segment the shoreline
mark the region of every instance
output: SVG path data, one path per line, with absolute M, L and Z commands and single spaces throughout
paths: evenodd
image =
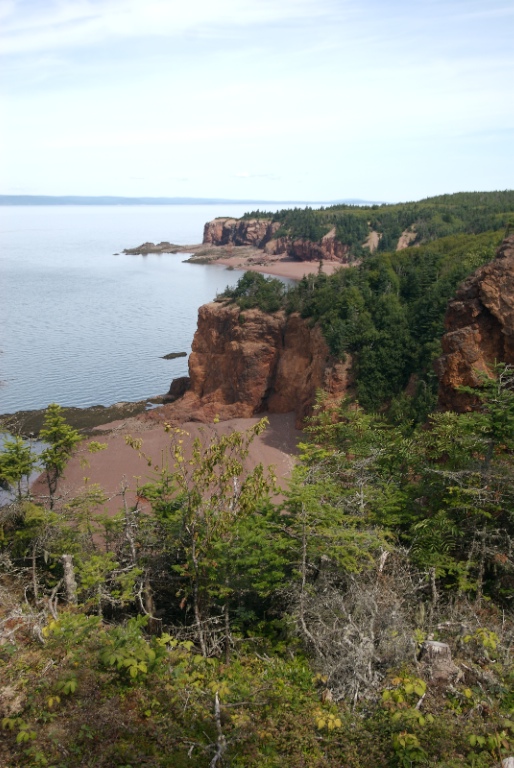
M 258 272 L 272 276 L 296 281 L 300 281 L 304 275 L 317 274 L 320 269 L 319 262 L 298 261 L 286 256 L 270 256 L 254 246 L 216 246 L 203 244 L 179 246 L 168 243 L 157 244 L 147 243 L 135 249 L 127 249 L 123 252 L 132 255 L 143 255 L 169 253 L 192 254 L 184 263 L 225 266 L 228 271 L 237 270 Z M 158 407 L 164 404 L 165 393 L 161 395 L 154 395 L 142 400 L 121 402 L 108 405 L 94 405 L 85 407 L 71 406 L 63 406 L 63 415 L 68 423 L 86 436 L 93 434 L 96 430 L 112 423 L 139 417 L 153 409 L 147 405 Z M 29 410 L 20 410 L 13 413 L 0 414 L 0 426 L 13 434 L 19 434 L 25 437 L 37 437 L 42 426 L 46 408 Z M 324 274 L 330 275 L 340 268 L 345 268 L 350 266 L 339 262 L 323 261 L 322 270 Z
M 138 417 L 152 409 L 148 405 L 158 407 L 164 403 L 164 395 L 150 397 L 143 400 L 119 402 L 108 406 L 96 405 L 85 407 L 72 406 L 68 407 L 62 407 L 62 414 L 70 426 L 78 430 L 86 436 L 94 434 L 96 430 L 108 424 L 131 418 Z M 43 424 L 46 408 L 30 410 L 22 410 L 9 414 L 0 414 L 0 427 L 13 434 L 18 434 L 26 438 L 37 437 Z
M 316 261 L 300 261 L 284 255 L 273 256 L 252 245 L 245 246 L 200 244 L 178 245 L 167 242 L 156 244 L 148 242 L 134 248 L 124 249 L 123 253 L 128 255 L 175 254 L 181 253 L 190 255 L 183 263 L 224 266 L 228 272 L 234 270 L 259 272 L 267 275 L 297 282 L 305 276 L 320 273 L 320 263 Z M 166 394 L 149 396 L 143 400 L 121 402 L 108 405 L 94 405 L 85 407 L 71 406 L 63 406 L 63 415 L 68 423 L 86 436 L 92 435 L 96 430 L 112 423 L 119 423 L 127 419 L 140 418 L 151 409 L 163 405 Z M 13 434 L 19 434 L 25 437 L 37 437 L 42 426 L 46 408 L 29 410 L 20 410 L 13 413 L 0 414 L 0 427 Z M 329 276 L 339 269 L 351 266 L 335 261 L 322 260 L 321 271 Z
M 300 261 L 284 255 L 273 256 L 254 246 L 215 245 L 209 244 L 180 245 L 164 242 L 159 244 L 145 243 L 135 248 L 124 249 L 123 253 L 129 255 L 174 254 L 192 254 L 184 263 L 210 265 L 223 265 L 229 270 L 233 269 L 259 272 L 273 276 L 299 281 L 306 275 L 317 274 L 320 270 L 320 261 Z M 334 261 L 323 260 L 321 271 L 325 274 L 330 275 L 341 268 L 346 268 L 352 265 Z
M 319 262 L 299 261 L 289 258 L 275 259 L 269 258 L 261 263 L 253 263 L 246 259 L 242 259 L 237 256 L 228 257 L 226 256 L 218 258 L 216 263 L 225 265 L 229 269 L 234 269 L 259 272 L 273 276 L 299 281 L 305 276 L 313 274 L 318 274 L 320 270 Z M 321 272 L 327 275 L 331 275 L 340 268 L 346 268 L 348 265 L 339 262 L 327 261 L 322 261 Z

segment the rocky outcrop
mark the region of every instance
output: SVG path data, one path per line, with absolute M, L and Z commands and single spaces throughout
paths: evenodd
M 301 238 L 292 240 L 290 237 L 281 237 L 272 239 L 264 245 L 264 251 L 269 255 L 285 254 L 297 260 L 304 261 L 318 261 L 321 259 L 331 261 L 337 261 L 344 263 L 348 263 L 349 246 L 343 244 L 336 239 L 335 234 L 335 229 L 333 229 L 322 238 L 320 242 L 316 242 Z
M 295 411 L 298 426 L 312 410 L 317 390 L 321 388 L 334 397 L 342 397 L 350 385 L 350 360 L 342 363 L 331 356 L 320 329 L 316 326 L 312 327 L 296 313 L 288 316 L 282 311 L 270 315 L 257 309 L 241 311 L 237 306 L 213 302 L 201 307 L 189 362 L 189 391 L 174 405 L 180 408 L 182 417 L 210 420 L 217 416 L 222 419 L 248 417 L 260 412 L 283 413 Z
M 285 255 L 300 261 L 319 261 L 320 259 L 344 263 L 348 262 L 349 247 L 339 242 L 336 238 L 335 228 L 325 235 L 320 242 L 315 242 L 301 238 L 294 239 L 288 236 L 280 237 L 273 237 L 280 228 L 280 223 L 273 222 L 269 219 L 241 219 L 219 218 L 205 224 L 203 240 L 203 244 L 222 245 L 252 245 L 262 249 L 269 255 Z
M 191 383 L 189 376 L 185 376 L 174 379 L 172 382 L 170 388 L 168 392 L 163 398 L 163 402 L 166 403 L 174 402 L 182 397 L 189 390 Z
M 436 369 L 439 379 L 439 403 L 442 408 L 463 411 L 473 408 L 473 401 L 470 396 L 458 391 L 459 386 L 478 386 L 481 372 L 490 375 L 495 362 L 514 364 L 514 234 L 510 234 L 503 242 L 494 260 L 479 269 L 460 286 L 454 299 L 448 305 L 445 320 L 446 332 L 442 340 L 443 354 L 436 362 Z
M 222 245 L 252 245 L 261 248 L 271 239 L 280 226 L 277 222 L 273 223 L 270 219 L 246 219 L 218 218 L 204 224 L 203 244 Z

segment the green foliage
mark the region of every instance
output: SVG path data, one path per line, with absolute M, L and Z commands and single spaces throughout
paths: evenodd
M 17 436 L 13 438 L 4 440 L 0 457 L 0 485 L 11 486 L 15 487 L 18 500 L 21 500 L 24 495 L 28 492 L 28 480 L 38 463 L 38 457 L 21 437 Z M 26 486 L 24 491 L 22 486 L 24 478 Z
M 322 275 L 304 277 L 286 297 L 288 311 L 296 311 L 320 324 L 331 351 L 336 357 L 344 358 L 347 353 L 352 354 L 357 398 L 360 404 L 370 411 L 391 403 L 397 404 L 409 381 L 415 376 L 417 380 L 416 396 L 408 414 L 417 421 L 424 420 L 435 404 L 436 379 L 433 373 L 433 361 L 440 353 L 440 339 L 444 331 L 444 315 L 447 304 L 459 283 L 472 271 L 492 258 L 501 238 L 501 232 L 478 235 L 461 235 L 438 240 L 427 246 L 369 257 L 360 266 L 341 270 L 329 277 Z
M 245 434 L 237 432 L 214 438 L 205 446 L 198 440 L 194 440 L 191 459 L 184 454 L 180 430 L 167 429 L 175 439 L 171 446 L 174 468 L 163 470 L 155 483 L 147 484 L 140 489 L 140 495 L 149 500 L 155 514 L 166 532 L 168 546 L 175 554 L 172 569 L 178 578 L 177 592 L 183 607 L 190 603 L 193 612 L 197 638 L 203 653 L 207 654 L 209 634 L 205 627 L 213 613 L 226 612 L 225 623 L 230 623 L 230 603 L 236 598 L 240 605 L 246 592 L 269 593 L 282 575 L 280 554 L 270 555 L 270 568 L 262 573 L 261 564 L 265 549 L 275 550 L 268 531 L 268 495 L 273 487 L 273 480 L 259 464 L 253 471 L 243 474 L 243 466 L 251 441 L 264 430 L 266 421 L 262 420 Z
M 101 614 L 103 604 L 117 605 L 121 606 L 126 605 L 133 600 L 135 583 L 142 574 L 142 570 L 136 567 L 130 567 L 120 568 L 120 564 L 116 560 L 112 552 L 100 552 L 88 554 L 82 552 L 77 559 L 78 593 L 87 607 L 95 607 L 98 613 Z
M 287 292 L 274 280 L 258 275 L 245 275 L 234 289 L 227 289 L 223 297 L 236 301 L 242 309 L 257 306 L 270 313 L 284 307 L 320 324 L 331 352 L 342 360 L 349 352 L 352 357 L 357 399 L 369 411 L 391 406 L 393 420 L 403 416 L 417 422 L 423 421 L 435 406 L 437 384 L 433 369 L 434 359 L 440 355 L 440 339 L 444 331 L 444 315 L 448 302 L 463 279 L 492 258 L 514 211 L 514 191 L 487 193 L 468 193 L 432 198 L 416 203 L 362 207 L 341 205 L 314 210 L 310 208 L 277 211 L 274 215 L 254 212 L 281 224 L 275 235 L 304 238 L 317 242 L 334 227 L 337 239 L 363 260 L 359 266 L 342 270 L 329 277 L 323 274 L 304 278 L 297 287 Z M 371 230 L 380 233 L 379 251 L 372 255 L 362 249 Z M 415 246 L 396 251 L 399 238 L 405 230 L 413 234 Z M 403 395 L 408 383 L 415 393 L 408 403 Z
M 513 747 L 512 643 L 514 624 L 509 608 L 512 593 L 514 520 L 514 380 L 510 366 L 499 366 L 469 395 L 476 408 L 471 413 L 432 414 L 423 428 L 404 421 L 405 403 L 396 399 L 396 419 L 368 412 L 353 402 L 330 405 L 321 398 L 305 438 L 291 485 L 277 501 L 272 477 L 259 466 L 251 470 L 245 465 L 251 440 L 265 428 L 263 421 L 247 433 L 233 432 L 185 446 L 184 432 L 170 428 L 169 464 L 152 481 L 139 488 L 137 505 L 110 519 L 94 520 L 105 496 L 96 486 L 52 510 L 23 499 L 7 536 L 0 565 L 0 645 L 2 725 L 1 762 L 15 766 L 111 766 L 148 765 L 165 768 L 198 768 L 210 765 L 334 768 L 428 764 L 448 768 L 466 764 L 493 768 Z M 340 310 L 365 315 L 369 290 L 381 287 L 366 333 L 380 332 L 393 320 L 402 329 L 402 278 L 389 260 L 378 256 L 367 282 L 352 277 Z M 428 637 L 449 643 L 460 674 L 447 683 L 434 679 L 415 648 Z M 72 552 L 79 602 L 70 607 L 59 602 L 60 556 Z M 332 286 L 320 280 L 318 302 L 329 307 Z M 305 281 L 306 301 L 314 282 Z M 129 440 L 141 453 L 143 443 Z
M 100 625 L 100 619 L 94 616 L 91 616 L 80 613 L 76 614 L 66 612 L 58 619 L 53 619 L 43 628 L 42 633 L 45 638 L 56 640 L 56 644 L 61 645 L 68 650 L 75 648 L 87 643 L 92 636 L 97 632 Z
M 111 632 L 104 634 L 100 651 L 100 661 L 107 667 L 114 667 L 123 679 L 134 680 L 153 671 L 162 658 L 166 655 L 166 643 L 156 643 L 150 644 L 142 635 L 142 629 L 147 623 L 147 617 L 138 617 L 129 620 L 124 626 L 115 627 Z
M 265 312 L 273 313 L 282 308 L 286 289 L 283 282 L 275 278 L 265 277 L 260 273 L 254 272 L 246 272 L 238 281 L 234 288 L 227 287 L 223 293 L 217 298 L 222 299 L 228 299 L 236 302 L 241 309 L 258 308 Z
M 352 254 L 361 256 L 365 251 L 362 247 L 371 230 L 380 234 L 379 252 L 395 251 L 400 237 L 405 230 L 413 234 L 412 244 L 418 245 L 457 235 L 478 235 L 489 230 L 505 229 L 511 220 L 514 209 L 514 191 L 508 191 L 463 193 L 435 197 L 416 202 L 362 206 L 342 204 L 314 209 L 309 207 L 280 210 L 274 213 L 257 211 L 244 214 L 243 219 L 264 218 L 281 225 L 274 237 L 288 236 L 293 239 L 302 238 L 317 242 L 335 226 L 337 240 L 350 247 Z
M 67 768 L 77 765 L 114 766 L 150 764 L 160 768 L 182 767 L 201 768 L 213 760 L 222 744 L 223 763 L 249 768 L 265 765 L 290 768 L 303 764 L 320 768 L 362 768 L 372 758 L 376 765 L 479 765 L 492 768 L 511 748 L 514 725 L 506 708 L 480 685 L 472 691 L 459 682 L 447 689 L 423 680 L 413 667 L 386 676 L 375 697 L 353 707 L 323 699 L 328 679 L 315 673 L 306 658 L 299 654 L 271 655 L 243 650 L 227 664 L 198 654 L 192 643 L 164 634 L 160 637 L 146 635 L 147 621 L 139 617 L 114 626 L 64 611 L 59 622 L 52 622 L 45 634 L 46 646 L 30 639 L 4 667 L 3 685 L 15 686 L 22 702 L 20 711 L 3 718 L 1 756 L 7 766 L 56 765 Z M 497 662 L 495 687 L 503 683 Z M 461 715 L 450 703 L 461 700 Z
M 40 459 L 45 471 L 50 498 L 50 506 L 53 507 L 55 494 L 58 480 L 61 477 L 75 447 L 81 440 L 80 434 L 67 423 L 62 415 L 62 408 L 56 404 L 50 404 L 46 412 L 43 427 L 40 431 L 40 438 L 49 445 L 41 454 Z
M 289 236 L 293 239 L 304 239 L 319 242 L 324 235 L 330 230 L 330 224 L 321 217 L 318 212 L 307 206 L 305 209 L 293 208 L 295 209 L 284 209 L 275 213 L 272 220 L 280 223 L 280 227 L 273 237 Z

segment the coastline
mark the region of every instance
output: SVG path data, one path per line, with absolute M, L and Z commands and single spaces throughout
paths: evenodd
M 317 274 L 320 270 L 320 261 L 300 261 L 284 255 L 267 255 L 263 250 L 251 245 L 235 246 L 231 244 L 225 245 L 200 244 L 186 245 L 177 245 L 166 242 L 157 244 L 151 243 L 145 243 L 135 248 L 124 249 L 123 253 L 129 255 L 142 255 L 176 253 L 190 254 L 189 258 L 184 263 L 210 265 L 223 265 L 229 270 L 233 269 L 258 272 L 297 281 L 301 280 L 304 275 Z M 351 265 L 336 261 L 322 260 L 322 273 L 329 275 L 342 268 L 346 268 Z
M 159 395 L 136 401 L 119 402 L 108 406 L 96 405 L 85 407 L 62 407 L 62 414 L 69 424 L 86 436 L 90 435 L 97 429 L 116 421 L 137 417 L 162 404 L 164 395 Z M 0 426 L 13 434 L 19 434 L 24 437 L 37 437 L 42 426 L 46 409 L 37 409 L 35 410 L 21 410 L 13 413 L 0 415 Z
M 319 262 L 307 261 L 298 261 L 288 256 L 270 256 L 257 247 L 225 245 L 219 246 L 200 244 L 181 246 L 163 242 L 158 244 L 148 243 L 133 249 L 126 249 L 122 252 L 131 255 L 141 255 L 175 253 L 184 253 L 190 256 L 184 263 L 225 266 L 227 271 L 236 270 L 252 271 L 295 281 L 300 281 L 304 275 L 317 274 L 320 270 Z M 69 424 L 87 436 L 110 425 L 138 418 L 144 421 L 144 414 L 162 405 L 165 394 L 148 397 L 142 400 L 121 402 L 105 406 L 97 405 L 86 407 L 63 407 L 63 414 Z M 46 408 L 34 410 L 22 410 L 12 413 L 0 414 L 0 425 L 6 430 L 28 437 L 37 436 L 42 425 Z M 322 264 L 322 272 L 331 276 L 336 270 L 350 266 L 338 262 L 325 260 Z
M 63 407 L 63 414 L 69 424 L 81 432 L 86 441 L 101 434 L 101 439 L 108 439 L 110 449 L 108 454 L 100 454 L 98 462 L 93 458 L 87 472 L 100 484 L 111 479 L 119 485 L 123 475 L 132 479 L 144 473 L 144 467 L 136 452 L 126 450 L 125 438 L 126 434 L 141 434 L 149 443 L 154 462 L 162 459 L 166 438 L 162 425 L 166 418 L 166 407 L 160 413 L 164 395 L 147 397 L 143 400 L 117 403 L 107 406 Z M 163 242 L 158 244 L 145 243 L 137 248 L 123 250 L 128 255 L 141 255 L 175 253 L 187 254 L 186 263 L 223 266 L 228 270 L 247 270 L 296 281 L 301 280 L 304 275 L 317 274 L 321 269 L 318 261 L 299 261 L 284 255 L 268 255 L 255 246 L 216 246 L 207 244 L 177 245 Z M 250 453 L 249 466 L 261 462 L 266 466 L 270 464 L 275 465 L 280 486 L 290 477 L 298 442 L 302 433 L 294 428 L 294 413 L 271 417 L 271 424 L 262 437 L 256 440 Z M 0 415 L 0 424 L 9 431 L 29 437 L 37 436 L 42 426 L 45 408 Z M 267 414 L 263 413 L 250 419 L 229 419 L 218 424 L 180 424 L 194 435 L 222 434 L 227 430 L 244 430 Z M 84 483 L 84 469 L 74 457 L 66 474 L 67 492 L 75 491 Z M 339 262 L 324 260 L 321 266 L 322 272 L 329 275 L 346 265 Z M 151 419 L 145 416 L 149 410 L 153 411 Z M 111 486 L 110 494 L 116 490 Z

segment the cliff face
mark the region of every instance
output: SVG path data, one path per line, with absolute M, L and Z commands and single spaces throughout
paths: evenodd
M 217 414 L 222 419 L 251 416 L 264 410 L 273 413 L 296 412 L 298 426 L 311 411 L 317 388 L 324 388 L 330 395 L 341 397 L 350 387 L 349 369 L 351 362 L 342 363 L 332 358 L 319 328 L 312 328 L 297 314 L 287 316 L 282 312 L 267 314 L 255 309 L 242 312 L 238 307 L 214 302 L 200 307 L 197 328 L 189 361 L 190 384 L 187 393 L 175 405 L 195 418 L 212 420 Z
M 273 223 L 269 220 L 265 219 L 251 219 L 247 220 L 228 218 L 218 218 L 204 225 L 203 244 L 222 245 L 252 245 L 258 247 L 263 247 L 269 241 L 280 226 L 278 222 Z
M 335 239 L 335 228 L 323 237 L 319 244 L 302 238 L 294 239 L 287 237 L 273 237 L 280 227 L 280 223 L 265 219 L 250 219 L 246 220 L 226 218 L 219 218 L 205 224 L 203 239 L 203 244 L 222 245 L 252 245 L 263 249 L 267 254 L 274 255 L 283 254 L 302 261 L 316 261 L 320 259 L 347 263 L 349 248 Z
M 480 372 L 488 373 L 496 361 L 514 365 L 514 234 L 510 234 L 503 242 L 497 253 L 495 260 L 479 269 L 460 286 L 454 299 L 448 305 L 445 320 L 446 332 L 442 340 L 443 354 L 436 362 L 436 369 L 439 379 L 439 404 L 443 409 L 469 410 L 473 404 L 469 396 L 457 391 L 458 386 L 478 386 Z
M 349 247 L 336 240 L 335 229 L 326 234 L 319 243 L 304 239 L 292 239 L 288 237 L 281 237 L 268 241 L 263 248 L 266 253 L 275 255 L 283 253 L 297 260 L 304 261 L 317 261 L 321 259 L 331 261 L 339 261 L 346 264 L 348 260 Z

